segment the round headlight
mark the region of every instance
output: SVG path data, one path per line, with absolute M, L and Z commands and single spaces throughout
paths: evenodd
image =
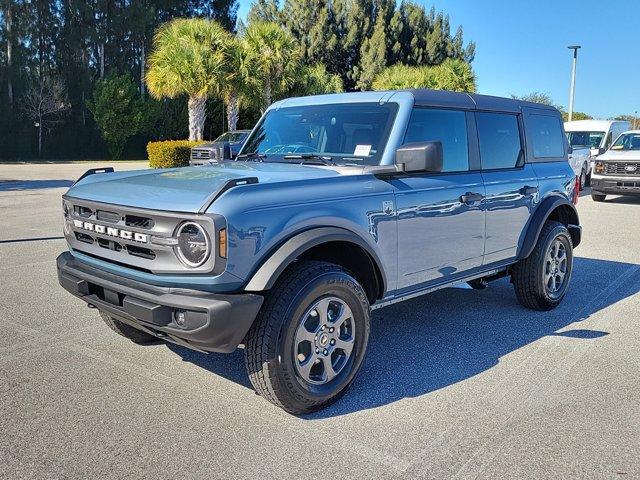
M 210 253 L 210 244 L 208 236 L 202 227 L 196 223 L 188 222 L 180 226 L 177 233 L 178 242 L 177 247 L 177 252 L 178 256 L 183 263 L 190 267 L 199 267 L 206 261 Z

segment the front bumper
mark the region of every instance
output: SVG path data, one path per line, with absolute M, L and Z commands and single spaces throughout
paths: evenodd
M 112 274 L 88 265 L 75 259 L 70 252 L 63 252 L 57 259 L 58 280 L 62 287 L 79 298 L 119 320 L 154 336 L 200 351 L 230 353 L 241 343 L 252 324 L 263 302 L 263 297 L 255 294 L 215 294 L 199 291 L 159 287 Z M 184 313 L 182 326 L 177 324 L 178 312 Z
M 640 195 L 640 176 L 624 176 L 600 175 L 592 174 L 591 181 L 591 186 L 594 193 L 621 195 Z

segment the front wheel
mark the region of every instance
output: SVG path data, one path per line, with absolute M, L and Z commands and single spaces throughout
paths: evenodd
M 606 198 L 606 196 L 607 195 L 603 194 L 592 193 L 591 195 L 592 199 L 596 202 L 604 202 Z
M 570 235 L 565 225 L 555 221 L 548 221 L 543 227 L 534 250 L 528 257 L 518 262 L 514 267 L 512 273 L 512 280 L 518 300 L 524 306 L 530 309 L 544 311 L 553 309 L 561 302 L 565 295 L 568 287 L 572 271 L 573 261 L 573 248 Z
M 268 400 L 292 414 L 310 413 L 325 407 L 337 400 L 351 385 L 360 367 L 367 348 L 370 326 L 370 312 L 367 297 L 362 287 L 352 275 L 341 267 L 329 263 L 313 261 L 297 262 L 290 268 L 270 291 L 260 312 L 245 341 L 245 362 L 250 379 L 256 391 Z

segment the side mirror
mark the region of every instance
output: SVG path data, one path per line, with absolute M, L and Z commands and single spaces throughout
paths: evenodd
M 231 160 L 231 152 L 230 143 L 228 142 L 223 142 L 221 147 L 220 148 L 220 153 L 219 158 L 222 160 Z
M 403 145 L 396 150 L 395 162 L 399 170 L 406 172 L 443 172 L 443 150 L 441 142 L 416 142 Z

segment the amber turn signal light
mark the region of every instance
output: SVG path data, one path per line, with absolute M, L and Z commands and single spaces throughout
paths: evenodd
M 218 248 L 219 256 L 222 258 L 227 258 L 227 233 L 226 229 L 221 229 L 218 233 Z

